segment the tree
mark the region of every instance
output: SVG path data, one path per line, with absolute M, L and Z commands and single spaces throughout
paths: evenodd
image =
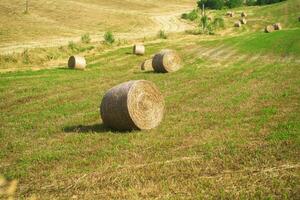
M 242 6 L 244 2 L 244 0 L 228 0 L 226 4 L 229 8 L 233 8 Z
M 214 9 L 222 9 L 225 3 L 224 4 L 224 0 L 198 0 L 198 2 L 197 3 L 199 8 L 202 9 L 203 5 L 207 8 Z
M 26 15 L 29 11 L 29 0 L 26 0 L 25 7 L 25 13 Z

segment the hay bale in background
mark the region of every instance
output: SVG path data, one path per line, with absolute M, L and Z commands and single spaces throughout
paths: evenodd
M 164 109 L 164 99 L 162 95 L 154 83 L 148 81 L 142 80 L 136 80 L 123 83 L 114 87 L 107 92 L 103 98 L 100 108 L 101 117 L 103 121 L 104 125 L 116 130 L 122 131 L 139 130 L 149 130 L 154 128 L 158 126 L 163 119 Z
M 244 12 L 242 12 L 241 15 L 241 17 L 245 18 L 246 16 L 247 18 L 247 14 Z
M 242 25 L 240 21 L 236 21 L 238 22 L 235 22 L 234 27 L 241 27 Z
M 155 72 L 163 73 L 174 72 L 180 69 L 181 67 L 181 59 L 179 55 L 174 51 L 173 50 L 165 49 L 156 54 L 153 59 L 152 64 L 153 68 Z
M 141 44 L 135 44 L 133 48 L 133 53 L 136 55 L 144 55 L 145 53 L 145 46 Z
M 144 61 L 141 65 L 141 70 L 145 71 L 149 71 L 153 70 L 152 63 L 152 58 L 150 59 L 148 59 Z
M 68 66 L 69 68 L 80 69 L 85 69 L 86 67 L 86 61 L 84 57 L 78 56 L 71 56 L 68 61 Z
M 270 25 L 267 25 L 265 28 L 265 32 L 268 33 L 270 33 L 274 31 L 274 26 Z
M 241 18 L 243 19 L 240 19 L 241 24 L 247 24 L 247 20 L 245 18 Z
M 230 17 L 234 17 L 234 13 L 232 11 L 228 11 L 226 14 L 226 16 Z
M 276 30 L 281 30 L 282 28 L 281 24 L 280 23 L 276 23 L 273 25 L 275 31 Z

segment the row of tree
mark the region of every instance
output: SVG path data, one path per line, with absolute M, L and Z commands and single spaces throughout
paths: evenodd
M 245 0 L 247 1 L 243 0 L 198 0 L 197 5 L 201 10 L 204 4 L 204 7 L 212 9 L 221 9 L 225 7 L 232 8 L 239 7 L 245 4 L 248 5 L 262 5 L 276 3 L 281 2 L 286 0 Z

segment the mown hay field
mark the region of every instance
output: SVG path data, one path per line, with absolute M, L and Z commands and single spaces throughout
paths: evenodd
M 8 43 L 21 43 L 25 41 L 44 41 L 48 39 L 69 37 L 81 35 L 85 33 L 98 34 L 108 30 L 116 32 L 126 32 L 133 33 L 137 31 L 142 31 L 146 32 L 156 24 L 151 20 L 151 16 L 176 11 L 193 7 L 196 3 L 192 0 L 174 0 L 168 1 L 164 0 L 158 1 L 152 0 L 148 1 L 140 0 L 109 0 L 111 1 L 103 0 L 96 1 L 94 0 L 55 0 L 29 0 L 29 14 L 24 14 L 25 8 L 25 1 L 11 0 L 1 0 L 0 5 L 0 44 L 4 45 Z
M 270 33 L 263 33 L 264 25 L 276 20 L 269 18 L 268 22 L 260 22 L 261 30 L 254 32 L 255 28 L 251 19 L 239 34 L 224 36 L 200 36 L 181 34 L 171 35 L 169 39 L 145 42 L 146 55 L 138 56 L 132 54 L 132 46 L 115 47 L 105 51 L 92 50 L 85 55 L 88 64 L 85 71 L 68 69 L 67 66 L 34 71 L 30 70 L 0 73 L 0 173 L 10 180 L 18 180 L 19 184 L 16 195 L 20 200 L 34 195 L 39 199 L 232 199 L 299 199 L 300 171 L 299 155 L 300 151 L 300 70 L 300 28 L 294 21 L 290 24 L 283 23 L 283 30 Z M 104 94 L 114 86 L 127 81 L 142 79 L 154 82 L 165 98 L 165 112 L 163 121 L 157 128 L 149 131 L 119 132 L 104 127 L 100 117 L 99 107 Z M 175 49 L 182 59 L 182 68 L 176 72 L 164 74 L 140 70 L 140 64 L 162 49 Z M 289 1 L 277 5 L 267 6 L 266 9 L 283 7 L 293 9 Z M 293 20 L 294 11 L 287 17 Z M 251 16 L 250 8 L 244 10 Z

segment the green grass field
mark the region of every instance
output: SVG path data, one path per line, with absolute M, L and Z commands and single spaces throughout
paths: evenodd
M 84 71 L 70 70 L 64 67 L 33 71 L 29 70 L 0 73 L 0 172 L 9 180 L 17 179 L 20 183 L 16 194 L 20 200 L 35 195 L 39 199 L 243 199 L 300 199 L 300 169 L 299 155 L 300 151 L 300 70 L 300 26 L 293 22 L 281 31 L 268 34 L 257 31 L 250 23 L 242 33 L 228 36 L 209 36 L 207 40 L 195 35 L 177 34 L 169 39 L 146 43 L 147 53 L 143 56 L 134 56 L 130 47 L 115 48 L 104 52 L 95 50 L 87 51 L 88 69 Z M 154 82 L 164 95 L 166 102 L 166 113 L 162 123 L 156 130 L 125 133 L 115 132 L 104 127 L 100 118 L 99 106 L 104 93 L 110 88 L 125 81 L 143 79 Z M 140 71 L 140 63 L 163 48 L 176 49 L 183 59 L 183 68 L 178 72 L 167 74 Z M 242 9 L 267 10 L 271 11 L 289 6 L 297 1 L 289 1 L 276 5 Z M 291 19 L 296 16 L 295 11 L 287 15 Z

